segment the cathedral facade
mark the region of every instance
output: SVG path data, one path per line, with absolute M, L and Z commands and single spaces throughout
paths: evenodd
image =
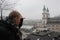
M 48 7 L 47 10 L 44 5 L 42 16 L 42 19 L 40 23 L 37 23 L 36 30 L 40 30 L 38 31 L 44 30 L 48 30 L 58 32 L 60 32 L 60 17 L 59 16 L 55 17 L 50 17 L 49 11 Z

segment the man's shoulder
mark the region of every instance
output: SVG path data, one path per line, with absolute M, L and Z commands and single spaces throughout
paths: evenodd
M 8 25 L 6 22 L 7 21 L 0 21 L 0 31 L 3 31 L 1 32 L 6 31 L 4 32 L 8 31 L 8 27 L 7 29 Z
M 5 35 L 10 35 L 11 33 L 10 29 L 6 27 L 0 26 L 0 34 Z
M 8 30 L 4 27 L 0 27 L 0 34 L 8 34 Z

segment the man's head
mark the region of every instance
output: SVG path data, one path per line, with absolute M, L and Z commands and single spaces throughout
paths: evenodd
M 21 21 L 21 19 L 23 19 L 22 15 L 17 11 L 13 11 L 9 14 L 9 18 L 12 22 L 13 23 L 18 26 Z

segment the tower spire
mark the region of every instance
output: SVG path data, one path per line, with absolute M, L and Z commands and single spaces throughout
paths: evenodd
M 44 4 L 43 11 L 47 10 L 46 9 L 45 6 Z
M 49 9 L 47 7 L 47 12 L 49 12 Z

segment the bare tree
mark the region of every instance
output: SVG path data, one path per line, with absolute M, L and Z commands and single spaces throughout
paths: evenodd
M 3 17 L 2 19 L 2 14 L 3 10 L 12 10 L 12 8 L 15 7 L 13 6 L 17 4 L 15 3 L 7 3 L 7 0 L 0 0 L 0 7 L 1 19 L 2 21 Z M 8 1 L 9 1 L 10 0 L 8 0 Z

